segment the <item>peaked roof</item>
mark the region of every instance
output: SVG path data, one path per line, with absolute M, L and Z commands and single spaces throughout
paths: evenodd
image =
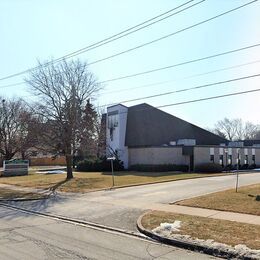
M 218 145 L 221 143 L 226 143 L 227 140 L 206 130 L 199 127 L 174 116 L 158 109 L 145 103 L 139 105 L 133 106 L 128 108 L 127 126 L 126 133 L 125 145 L 130 147 L 147 146 L 160 146 L 164 144 L 169 144 L 170 141 L 176 141 L 179 139 L 196 139 L 196 145 Z

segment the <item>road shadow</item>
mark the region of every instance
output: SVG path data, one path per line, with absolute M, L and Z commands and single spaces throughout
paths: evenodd
M 67 179 L 65 179 L 48 188 L 50 190 L 48 191 L 54 192 L 61 186 L 70 180 Z
M 65 179 L 48 188 L 48 191 L 49 195 L 45 198 L 33 200 L 12 200 L 2 201 L 0 204 L 0 208 L 2 203 L 2 205 L 4 205 L 11 206 L 22 209 L 35 212 L 44 213 L 50 213 L 52 212 L 48 210 L 56 205 L 64 204 L 74 195 L 70 194 L 65 194 L 57 193 L 56 190 L 61 186 L 70 180 Z M 8 214 L 4 216 L 2 216 L 6 219 L 12 219 L 17 218 L 18 215 L 19 217 L 19 211 L 14 211 L 13 214 Z M 31 216 L 28 214 L 22 214 L 26 217 L 27 216 Z M 21 215 L 21 210 L 20 213 Z

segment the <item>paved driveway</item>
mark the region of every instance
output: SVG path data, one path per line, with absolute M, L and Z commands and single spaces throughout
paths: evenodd
M 113 190 L 94 192 L 81 195 L 62 195 L 48 200 L 29 202 L 14 202 L 11 204 L 29 209 L 80 219 L 117 228 L 125 229 L 131 231 L 136 231 L 136 221 L 139 215 L 148 209 L 152 209 L 152 205 L 160 203 L 165 204 L 183 199 L 221 190 L 223 190 L 235 187 L 236 175 L 229 176 L 211 177 L 204 178 L 178 181 L 134 187 L 124 188 Z M 244 185 L 260 183 L 260 173 L 245 173 L 240 175 L 239 181 L 240 185 Z

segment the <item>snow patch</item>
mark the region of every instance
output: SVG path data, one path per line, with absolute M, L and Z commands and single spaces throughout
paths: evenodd
M 196 238 L 192 238 L 192 237 L 188 235 L 184 235 L 173 233 L 175 232 L 179 232 L 180 230 L 181 225 L 181 221 L 176 220 L 174 223 L 161 223 L 160 226 L 159 226 L 152 230 L 152 232 L 166 238 L 179 240 L 183 242 L 206 247 L 216 250 L 228 253 L 236 254 L 240 257 L 238 258 L 260 259 L 260 250 L 254 250 L 249 248 L 245 245 L 240 244 L 233 247 L 226 244 L 217 242 L 211 239 L 205 240 Z
M 175 232 L 179 232 L 180 230 L 181 225 L 181 221 L 177 220 L 175 220 L 174 223 L 161 223 L 160 226 L 152 230 L 153 232 L 158 233 L 156 232 L 164 233 L 164 232 L 168 233 Z
M 60 174 L 67 173 L 65 171 L 61 170 L 51 170 L 47 171 L 38 171 L 35 173 L 44 174 Z

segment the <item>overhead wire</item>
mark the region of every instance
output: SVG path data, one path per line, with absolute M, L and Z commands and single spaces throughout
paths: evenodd
M 125 103 L 127 103 L 141 100 L 164 96 L 169 95 L 176 93 L 186 92 L 189 91 L 204 88 L 210 87 L 212 86 L 224 84 L 237 81 L 244 80 L 252 78 L 259 77 L 260 76 L 260 72 L 259 74 L 250 75 L 242 77 L 229 79 L 227 80 L 215 82 L 213 83 L 205 84 L 193 87 L 180 89 L 178 90 L 170 91 L 153 95 L 146 96 L 138 98 L 125 100 L 114 103 L 112 103 L 100 106 L 100 107 L 111 106 L 118 104 Z
M 185 101 L 174 103 L 167 104 L 158 106 L 154 106 L 143 108 L 138 109 L 134 110 L 136 112 L 146 110 L 150 110 L 162 108 L 174 106 L 187 104 L 200 102 L 210 100 L 223 98 L 233 96 L 241 95 L 258 92 L 260 91 L 260 88 L 256 88 L 258 89 L 245 90 L 247 91 L 234 92 L 226 94 L 221 95 L 213 96 L 202 98 Z M 120 112 L 117 114 L 125 114 L 129 112 L 127 111 L 125 112 Z
M 258 44 L 255 44 L 243 47 L 236 49 L 231 50 L 203 57 L 191 60 L 186 61 L 179 63 L 153 69 L 136 73 L 132 74 L 125 75 L 120 77 L 108 79 L 103 81 L 100 81 L 99 84 L 103 84 L 109 82 L 125 79 L 139 76 L 156 72 L 163 70 L 165 70 L 181 66 L 206 60 L 234 53 L 246 50 L 253 48 L 259 47 L 260 45 L 260 43 L 256 43 Z M 23 84 L 23 82 L 19 82 L 19 83 L 12 84 L 0 86 L 0 88 L 3 88 L 15 86 Z
M 56 63 L 61 61 L 65 59 L 71 58 L 75 56 L 86 52 L 95 49 L 104 45 L 122 38 L 136 32 L 148 27 L 154 24 L 162 21 L 171 17 L 172 16 L 189 9 L 207 0 L 202 0 L 198 2 L 179 11 L 172 14 L 169 14 L 169 13 L 182 7 L 196 0 L 190 0 L 186 2 L 161 14 L 158 15 L 138 24 L 106 38 L 104 39 L 89 45 L 76 51 L 70 53 L 58 58 L 51 61 L 38 66 L 33 67 L 20 72 L 16 73 L 0 78 L 0 81 L 8 79 L 14 77 L 19 76 L 37 69 L 43 66 L 45 67 Z M 167 14 L 168 14 L 170 15 L 168 15 L 158 20 L 155 19 L 157 19 Z M 150 24 L 145 24 L 148 23 Z
M 193 78 L 210 74 L 223 71 L 229 70 L 246 66 L 258 63 L 260 62 L 260 60 L 256 60 L 249 62 L 235 65 L 233 66 L 226 67 L 219 69 L 209 71 L 201 73 L 195 74 L 189 76 L 178 78 L 171 80 L 163 81 L 152 83 L 147 84 L 139 86 L 132 87 L 126 88 L 121 88 L 116 90 L 110 91 L 105 91 L 98 94 L 103 95 L 104 95 L 116 93 L 119 93 L 131 90 L 144 88 L 158 86 L 158 85 L 162 85 L 178 81 L 183 80 L 189 79 Z
M 213 20 L 230 13 L 245 7 L 258 1 L 259 0 L 254 0 L 249 2 L 232 9 L 229 10 L 207 19 L 200 22 L 187 27 L 164 36 L 148 42 L 123 51 L 104 58 L 95 61 L 88 64 L 89 65 L 91 65 L 107 60 L 118 56 L 129 52 L 146 46 L 162 40 L 177 34 L 195 27 Z M 17 73 L 1 78 L 0 77 L 0 81 L 8 79 L 14 77 L 18 76 L 36 69 L 40 67 L 43 67 L 48 66 L 54 62 L 52 60 L 51 62 L 43 64 L 44 65 L 37 66 L 33 68 Z M 113 79 L 111 80 L 106 80 L 101 83 L 117 80 L 119 79 Z M 204 0 L 200 1 L 203 2 Z
M 212 17 L 197 23 L 179 30 L 161 37 L 134 47 L 120 52 L 114 54 L 98 60 L 92 62 L 87 65 L 91 65 L 102 62 L 109 59 L 114 58 L 121 55 L 147 46 L 157 42 L 168 38 L 185 31 L 193 28 L 211 21 L 228 14 L 232 12 L 236 11 L 247 6 L 254 3 L 259 0 L 254 0 L 252 1 L 237 7 L 224 12 Z
M 168 69 L 185 65 L 201 61 L 229 54 L 245 50 L 253 48 L 258 47 L 260 46 L 260 42 L 256 44 L 228 51 L 215 54 L 187 61 L 175 64 L 157 68 L 149 70 L 131 74 L 126 75 L 114 78 L 109 79 L 102 81 L 98 82 L 101 84 L 110 82 L 139 76 L 147 74 L 152 73 L 159 71 Z

